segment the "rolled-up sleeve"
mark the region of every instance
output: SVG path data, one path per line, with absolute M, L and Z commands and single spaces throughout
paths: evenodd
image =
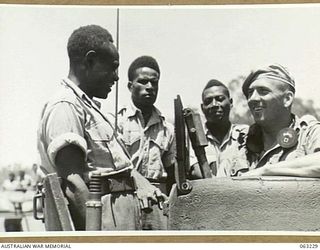
M 72 104 L 67 102 L 60 102 L 55 104 L 52 108 L 48 113 L 46 121 L 45 134 L 45 138 L 47 146 L 48 144 L 47 151 L 48 157 L 51 162 L 51 164 L 55 166 L 55 158 L 58 152 L 64 147 L 72 144 L 78 147 L 83 151 L 85 156 L 87 151 L 87 144 L 84 138 L 84 133 L 83 124 L 84 122 L 79 114 L 79 110 Z

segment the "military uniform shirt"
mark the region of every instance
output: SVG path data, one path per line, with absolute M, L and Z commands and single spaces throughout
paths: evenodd
M 131 156 L 131 159 L 136 169 L 145 177 L 157 180 L 161 178 L 165 178 L 167 176 L 166 169 L 174 164 L 175 160 L 175 149 L 174 130 L 173 125 L 167 122 L 159 110 L 153 107 L 152 114 L 146 126 L 144 126 L 144 120 L 141 111 L 132 104 L 131 105 L 120 110 L 119 115 L 119 128 L 123 138 L 122 138 Z
M 224 138 L 221 144 L 210 132 L 207 128 L 205 128 L 206 136 L 208 141 L 208 145 L 205 149 L 206 154 L 209 165 L 213 173 L 218 177 L 235 176 L 239 171 L 244 169 L 248 169 L 246 158 L 245 143 L 245 139 L 248 129 L 248 125 L 231 124 L 230 128 L 228 132 Z M 190 165 L 192 165 L 196 162 L 196 158 L 192 149 L 190 156 Z
M 60 90 L 45 106 L 42 112 L 38 136 L 38 148 L 45 173 L 49 173 L 56 172 L 55 158 L 60 149 L 71 144 L 78 146 L 84 153 L 86 160 L 86 173 L 101 168 L 108 169 L 113 173 L 132 168 L 133 166 L 128 156 L 124 153 L 123 148 L 115 137 L 112 125 L 107 118 L 102 115 L 97 104 L 92 100 L 77 86 L 70 79 L 66 79 L 61 82 Z M 86 177 L 84 172 L 84 178 Z
M 293 159 L 313 153 L 320 150 L 320 122 L 316 120 L 316 118 L 310 115 L 305 115 L 299 119 L 298 117 L 293 115 L 293 122 L 290 126 L 297 132 L 298 138 L 297 144 L 290 148 L 283 148 L 278 144 L 269 150 L 265 152 L 255 152 L 255 146 L 258 148 L 257 144 L 263 145 L 262 138 L 257 137 L 260 128 L 255 124 L 250 127 L 250 131 L 254 132 L 249 132 L 247 140 L 250 140 L 250 137 L 256 137 L 256 146 L 254 143 L 251 147 L 247 146 L 248 150 L 247 154 L 248 160 L 249 165 L 250 163 L 250 169 L 261 167 L 267 164 L 274 164 L 281 161 Z

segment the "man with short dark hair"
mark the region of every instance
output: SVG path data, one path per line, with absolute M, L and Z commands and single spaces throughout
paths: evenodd
M 135 168 L 154 185 L 160 188 L 162 192 L 168 194 L 174 179 L 175 147 L 173 125 L 167 122 L 159 110 L 154 106 L 158 93 L 160 73 L 160 69 L 158 63 L 153 57 L 147 56 L 141 56 L 134 60 L 131 64 L 128 70 L 128 88 L 131 93 L 132 104 L 120 110 L 119 125 L 121 134 L 133 161 Z M 143 229 L 150 229 L 154 230 L 167 229 L 167 218 L 163 216 L 163 212 L 157 206 L 153 206 L 153 211 L 148 213 L 142 212 L 142 219 Z
M 119 56 L 111 35 L 106 29 L 96 25 L 88 25 L 77 29 L 71 35 L 68 41 L 68 53 L 70 61 L 70 68 L 68 77 L 61 82 L 60 90 L 45 106 L 42 112 L 38 134 L 38 147 L 41 158 L 41 164 L 47 174 L 57 172 L 62 179 L 62 188 L 69 201 L 69 207 L 76 230 L 85 230 L 85 204 L 88 198 L 88 188 L 89 176 L 95 171 L 109 177 L 109 181 L 119 184 L 117 190 L 113 190 L 113 186 L 109 184 L 109 190 L 102 198 L 103 207 L 102 212 L 102 230 L 130 230 L 141 229 L 139 201 L 142 208 L 146 207 L 150 198 L 155 204 L 158 198 L 163 198 L 161 192 L 153 186 L 134 169 L 124 147 L 115 135 L 113 125 L 100 111 L 100 103 L 94 97 L 106 99 L 114 83 L 118 78 L 116 71 L 119 65 Z
M 255 122 L 249 129 L 246 146 L 248 161 L 251 170 L 243 175 L 280 175 L 310 177 L 320 177 L 320 170 L 319 166 L 320 156 L 320 128 L 320 122 L 310 115 L 306 115 L 300 118 L 291 113 L 291 108 L 293 103 L 295 92 L 295 81 L 287 69 L 280 65 L 276 64 L 253 71 L 246 79 L 242 88 L 243 92 L 247 99 L 250 110 L 254 118 Z
M 202 101 L 201 108 L 206 119 L 205 128 L 208 145 L 205 149 L 209 165 L 214 176 L 220 177 L 227 176 L 234 176 L 242 171 L 246 171 L 247 169 L 245 150 L 245 137 L 248 129 L 248 125 L 234 124 L 231 123 L 229 117 L 233 102 L 228 89 L 225 85 L 216 79 L 212 79 L 207 83 L 202 92 Z M 196 161 L 192 152 L 190 163 L 192 165 L 191 170 L 191 178 L 202 178 L 198 164 L 193 165 Z

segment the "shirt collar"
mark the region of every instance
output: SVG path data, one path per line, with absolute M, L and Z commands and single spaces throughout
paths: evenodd
M 247 146 L 249 150 L 255 153 L 259 153 L 263 151 L 263 140 L 261 127 L 258 124 L 254 123 L 249 128 L 249 130 L 247 138 Z M 290 127 L 292 128 L 299 133 L 300 129 L 300 121 L 299 117 L 293 114 L 291 114 L 292 121 L 288 127 Z M 278 143 L 274 148 L 280 146 Z
M 235 130 L 235 124 L 231 124 L 231 125 L 221 144 L 221 146 L 225 144 L 225 142 L 230 141 L 228 140 L 232 139 L 236 140 L 238 136 L 239 132 L 240 131 Z M 220 144 L 220 143 L 215 136 L 213 136 L 209 129 L 208 130 L 207 123 L 205 125 L 205 129 L 206 137 L 210 140 L 212 140 Z
M 99 109 L 101 108 L 101 104 L 99 101 L 92 99 L 89 98 L 86 93 L 81 90 L 73 81 L 68 78 L 64 78 L 62 81 L 62 83 L 63 85 L 68 87 L 72 89 L 75 94 L 84 101 L 87 105 L 92 106 L 94 106 Z
M 292 128 L 298 132 L 300 131 L 301 123 L 301 122 L 300 118 L 296 115 L 293 115 L 292 113 L 293 121 L 291 125 Z
M 139 113 L 141 113 L 140 109 L 139 109 L 134 105 L 132 101 L 131 101 L 130 105 L 127 108 L 127 113 L 129 117 L 131 117 L 135 116 Z M 154 106 L 151 108 L 153 109 L 152 112 L 152 116 L 150 117 L 154 117 L 155 116 L 160 118 L 164 120 L 165 119 L 160 110 L 159 110 Z

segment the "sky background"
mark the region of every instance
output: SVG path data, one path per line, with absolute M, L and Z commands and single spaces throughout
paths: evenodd
M 209 79 L 214 78 L 226 83 L 241 75 L 247 75 L 252 69 L 276 62 L 288 67 L 296 81 L 297 96 L 306 99 L 312 99 L 318 108 L 320 104 L 320 69 L 320 4 L 288 5 L 277 5 L 208 6 L 203 7 L 180 6 L 162 7 L 120 7 L 119 47 L 120 51 L 119 84 L 119 106 L 126 105 L 130 99 L 127 83 L 127 70 L 131 62 L 137 57 L 143 55 L 150 55 L 156 58 L 161 68 L 160 88 L 156 105 L 168 118 L 173 119 L 173 99 L 180 93 L 184 105 L 199 108 L 202 89 Z M 74 29 L 87 24 L 98 24 L 108 29 L 116 40 L 116 7 L 44 6 L 24 6 L 0 5 L 0 112 L 1 116 L 0 129 L 0 168 L 15 163 L 30 165 L 37 161 L 36 134 L 41 110 L 46 101 L 58 87 L 60 80 L 68 74 L 67 40 Z M 104 112 L 114 112 L 115 88 L 107 100 L 102 100 Z

